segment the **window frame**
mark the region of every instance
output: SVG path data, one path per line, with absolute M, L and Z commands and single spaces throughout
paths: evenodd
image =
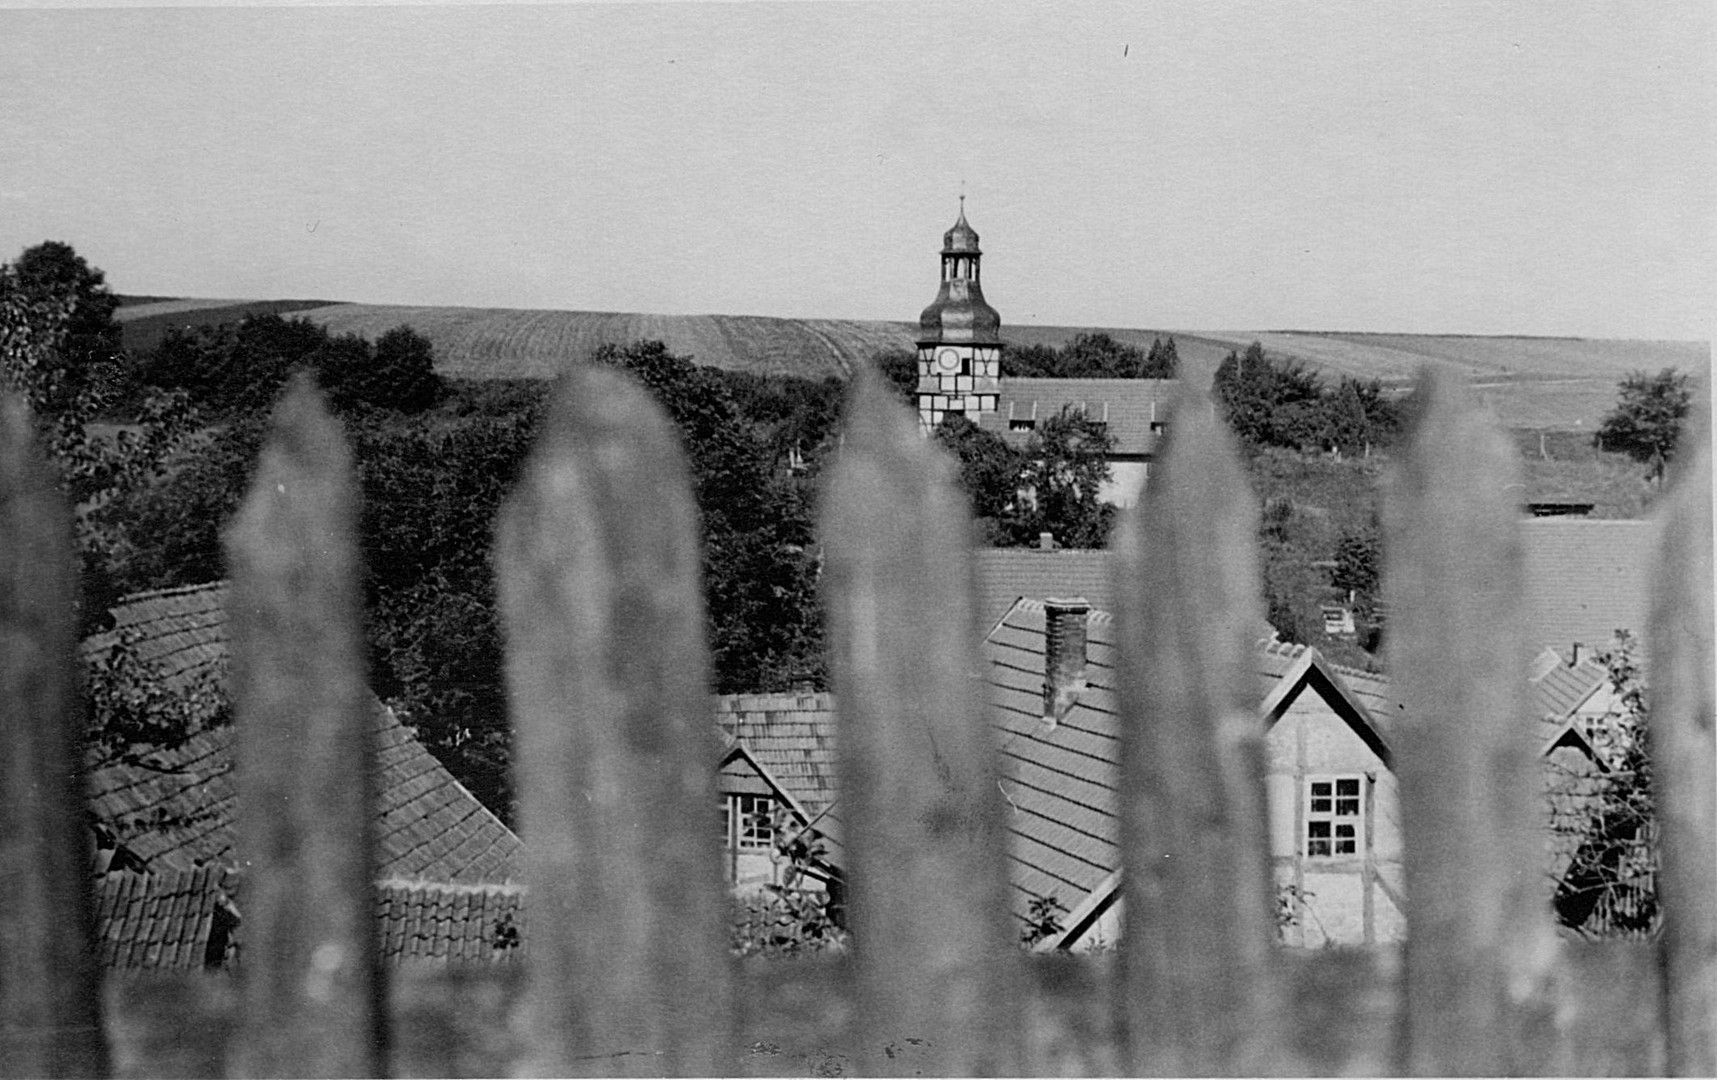
M 1306 776 L 1303 789 L 1300 849 L 1303 857 L 1322 861 L 1360 858 L 1364 855 L 1366 836 L 1366 776 L 1359 773 L 1333 773 Z M 1351 850 L 1339 849 L 1344 842 L 1351 844 Z M 1351 835 L 1343 835 L 1342 828 L 1351 829 Z M 1344 791 L 1344 785 L 1352 784 L 1352 791 Z
M 773 850 L 775 843 L 774 816 L 778 801 L 770 794 L 744 793 L 727 793 L 722 802 L 724 845 L 728 850 L 744 853 L 768 852 Z M 760 813 L 762 817 L 762 824 L 747 824 L 748 820 L 754 820 Z

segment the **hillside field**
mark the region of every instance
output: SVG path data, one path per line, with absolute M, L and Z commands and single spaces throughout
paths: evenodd
M 707 365 L 762 373 L 844 377 L 879 350 L 912 348 L 917 326 L 907 322 L 406 306 L 287 301 L 155 300 L 119 308 L 128 348 L 152 348 L 168 327 L 236 321 L 248 314 L 269 311 L 307 318 L 339 333 L 355 333 L 373 339 L 397 325 L 409 325 L 433 341 L 440 370 L 451 376 L 470 378 L 547 378 L 604 343 L 624 344 L 640 338 L 660 338 L 674 351 Z M 1188 377 L 1206 383 L 1223 357 L 1257 339 L 1270 354 L 1295 358 L 1333 379 L 1346 374 L 1404 388 L 1425 364 L 1462 371 L 1507 427 L 1591 432 L 1614 403 L 1617 383 L 1631 371 L 1673 367 L 1690 372 L 1709 371 L 1710 347 L 1700 342 L 1281 331 L 1199 331 L 1101 327 L 1116 339 L 1148 348 L 1154 338 L 1174 335 Z M 1003 326 L 1008 343 L 1059 345 L 1091 327 Z

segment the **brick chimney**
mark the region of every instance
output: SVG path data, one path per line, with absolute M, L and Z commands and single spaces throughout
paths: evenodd
M 1045 600 L 1045 651 L 1044 718 L 1052 724 L 1063 718 L 1086 686 L 1088 601 L 1083 598 L 1062 599 L 1050 598 Z

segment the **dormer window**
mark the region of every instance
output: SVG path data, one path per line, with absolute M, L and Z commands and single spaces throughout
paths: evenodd
M 1312 858 L 1337 858 L 1359 855 L 1363 833 L 1362 777 L 1357 776 L 1308 777 L 1306 793 L 1305 836 L 1305 854 Z

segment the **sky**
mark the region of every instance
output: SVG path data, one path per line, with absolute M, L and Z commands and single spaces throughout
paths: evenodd
M 1711 339 L 1717 257 L 1717 14 L 1706 0 L 1653 3 L 1538 2 L 1038 4 L 794 3 L 375 6 L 37 8 L 0 2 L 0 259 L 48 238 L 69 242 L 125 294 L 909 320 L 935 296 L 940 242 L 960 206 L 983 238 L 985 293 L 1007 323 L 1181 329 L 1307 329 Z

